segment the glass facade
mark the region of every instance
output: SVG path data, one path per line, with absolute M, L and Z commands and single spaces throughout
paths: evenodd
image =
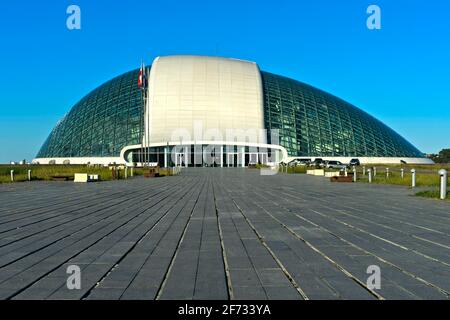
M 423 157 L 422 153 L 398 134 L 378 120 L 356 107 L 334 96 L 306 84 L 284 77 L 261 71 L 263 80 L 265 125 L 266 129 L 279 129 L 280 144 L 285 147 L 291 156 L 324 156 L 347 157 Z M 270 132 L 267 138 L 270 144 Z
M 102 157 L 119 156 L 122 148 L 126 146 L 141 143 L 142 117 L 143 104 L 140 90 L 137 85 L 137 81 L 139 70 L 133 70 L 117 77 L 107 82 L 91 92 L 78 102 L 63 119 L 59 121 L 47 139 L 37 155 L 38 158 L 67 157 Z
M 290 156 L 400 157 L 423 157 L 422 153 L 394 131 L 370 115 L 342 100 L 318 89 L 291 79 L 261 71 L 264 91 L 264 116 L 265 126 L 268 130 L 268 142 L 270 143 L 270 129 L 279 129 L 280 144 L 286 148 Z M 137 84 L 138 70 L 133 70 L 108 81 L 81 99 L 55 127 L 37 154 L 37 158 L 70 157 L 117 157 L 124 146 L 141 144 L 143 101 Z

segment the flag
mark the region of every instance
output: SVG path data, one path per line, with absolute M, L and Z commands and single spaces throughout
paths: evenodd
M 141 65 L 138 78 L 138 87 L 141 88 L 145 88 L 146 86 L 147 81 L 146 76 L 145 67 L 143 63 L 141 63 Z

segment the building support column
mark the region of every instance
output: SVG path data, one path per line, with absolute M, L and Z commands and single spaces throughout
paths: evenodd
M 241 147 L 241 167 L 245 167 L 245 147 Z
M 185 151 L 184 155 L 185 165 L 186 169 L 188 166 L 188 150 L 187 148 L 189 147 L 185 147 Z
M 223 167 L 223 144 L 220 148 L 220 166 Z
M 168 149 L 167 145 L 164 149 L 164 167 L 167 168 L 168 166 L 168 160 L 167 158 L 168 152 L 167 148 Z

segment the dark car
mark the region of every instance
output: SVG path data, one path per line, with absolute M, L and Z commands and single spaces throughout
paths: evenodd
M 322 158 L 315 158 L 315 159 L 312 163 L 311 161 L 311 165 L 316 166 L 322 167 L 326 164 L 325 163 Z
M 360 160 L 356 158 L 352 159 L 351 159 L 349 163 L 350 166 L 360 166 Z

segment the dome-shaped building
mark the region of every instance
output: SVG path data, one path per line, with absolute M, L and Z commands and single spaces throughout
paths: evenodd
M 148 86 L 143 90 L 138 87 L 139 70 L 130 71 L 107 82 L 85 96 L 56 125 L 38 153 L 34 162 L 45 163 L 89 163 L 93 164 L 158 162 L 161 166 L 174 165 L 192 165 L 243 166 L 257 162 L 287 162 L 297 157 L 313 159 L 317 158 L 339 160 L 345 163 L 356 157 L 363 163 L 431 163 L 420 151 L 394 131 L 362 110 L 332 95 L 301 82 L 259 70 L 255 63 L 242 60 L 199 56 L 169 56 L 155 58 L 151 68 L 147 68 Z

